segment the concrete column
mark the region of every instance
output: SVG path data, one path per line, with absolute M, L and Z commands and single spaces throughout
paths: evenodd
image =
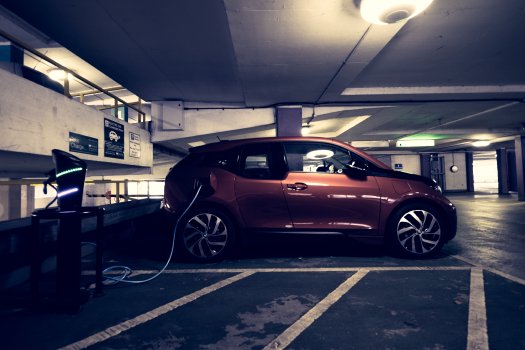
M 421 175 L 429 178 L 431 177 L 430 158 L 430 154 L 421 154 L 420 157 L 420 163 L 421 171 Z
M 467 188 L 467 192 L 474 192 L 474 185 L 473 164 L 473 153 L 471 152 L 466 152 L 465 155 L 466 174 Z
M 290 107 L 288 108 L 282 107 L 277 109 L 276 115 L 277 133 L 277 137 L 284 136 L 301 136 L 302 120 L 302 108 L 298 107 Z
M 21 189 L 21 217 L 30 217 L 35 208 L 35 187 L 30 185 L 23 185 Z
M 22 185 L 10 185 L 8 195 L 9 200 L 8 205 L 8 220 L 22 218 Z
M 5 185 L 0 185 L 0 221 L 3 221 L 8 220 L 9 194 L 9 186 Z M 1 180 L 5 180 L 7 179 L 3 179 Z
M 507 151 L 505 148 L 497 149 L 497 157 L 498 179 L 498 194 L 509 194 L 509 171 L 507 159 Z
M 525 135 L 520 135 L 515 138 L 516 165 L 517 183 L 518 196 L 518 200 L 525 201 Z

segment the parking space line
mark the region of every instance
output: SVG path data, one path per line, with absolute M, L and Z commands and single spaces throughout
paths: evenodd
M 370 267 L 362 266 L 360 267 L 342 267 L 320 268 L 238 268 L 196 269 L 187 269 L 165 270 L 164 273 L 169 274 L 200 273 L 240 273 L 245 272 L 264 273 L 287 272 L 355 272 L 364 269 L 371 271 L 459 271 L 470 270 L 472 266 L 424 266 L 402 267 Z M 151 274 L 157 272 L 154 270 L 138 270 L 133 272 L 133 276 L 136 274 Z
M 182 297 L 136 317 L 115 325 L 81 340 L 61 348 L 61 350 L 83 349 L 108 339 L 137 326 L 154 319 L 173 310 L 191 302 L 199 298 L 238 281 L 254 274 L 254 272 L 243 272 L 241 273 L 201 289 L 195 292 Z
M 456 258 L 456 259 L 467 263 L 477 267 L 481 268 L 486 271 L 488 271 L 495 274 L 520 284 L 525 285 L 525 279 L 511 275 L 502 271 L 492 268 L 485 266 L 467 258 L 457 255 L 451 255 L 451 257 Z
M 467 350 L 489 350 L 488 342 L 486 310 L 483 274 L 483 269 L 476 267 L 471 269 L 470 291 L 469 308 L 468 325 Z
M 311 309 L 264 348 L 264 350 L 277 349 L 282 349 L 286 347 L 295 339 L 326 311 L 344 295 L 364 277 L 369 271 L 365 269 L 360 269 Z

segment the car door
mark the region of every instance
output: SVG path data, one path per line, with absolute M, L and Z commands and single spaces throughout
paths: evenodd
M 285 171 L 285 164 L 280 144 L 276 143 L 257 143 L 243 146 L 240 151 L 237 175 L 235 181 L 235 192 L 239 209 L 246 226 L 252 229 L 289 229 L 293 227 L 282 188 L 281 182 Z
M 350 163 L 361 162 L 365 167 L 366 161 L 348 150 L 327 143 L 309 142 L 283 142 L 288 170 L 282 182 L 283 189 L 295 230 L 320 230 L 357 233 L 373 234 L 377 232 L 380 209 L 380 191 L 374 176 L 354 176 L 346 175 Z

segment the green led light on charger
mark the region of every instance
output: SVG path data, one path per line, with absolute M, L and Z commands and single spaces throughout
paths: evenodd
M 63 171 L 59 173 L 57 173 L 56 177 L 58 178 L 64 175 L 66 175 L 75 172 L 81 171 L 84 169 L 81 167 L 76 167 L 78 168 L 74 168 Z

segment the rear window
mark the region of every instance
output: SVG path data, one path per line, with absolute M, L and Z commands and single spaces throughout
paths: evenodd
M 206 153 L 192 153 L 187 156 L 179 162 L 176 166 L 179 167 L 210 167 L 215 168 L 217 167 L 232 171 L 235 167 L 236 158 L 233 152 L 208 152 Z

